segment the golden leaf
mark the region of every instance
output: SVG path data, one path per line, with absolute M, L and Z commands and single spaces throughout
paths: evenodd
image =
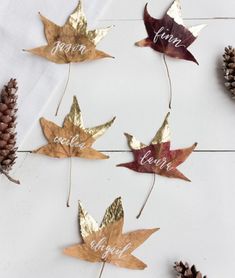
M 107 129 L 111 126 L 115 119 L 115 117 L 110 121 L 102 125 L 92 128 L 85 128 L 83 124 L 82 115 L 76 98 L 74 95 L 73 103 L 71 107 L 70 113 L 66 116 L 64 122 L 63 127 L 58 126 L 54 123 L 47 120 L 43 118 L 40 119 L 40 123 L 44 134 L 48 142 L 48 144 L 34 151 L 34 153 L 46 155 L 52 157 L 58 158 L 77 157 L 93 159 L 105 159 L 109 157 L 91 148 L 92 144 L 96 141 L 97 138 L 105 133 Z
M 64 249 L 66 255 L 91 262 L 105 262 L 113 264 L 117 266 L 132 269 L 143 269 L 147 266 L 142 261 L 130 254 L 145 241 L 155 232 L 160 229 L 148 229 L 138 230 L 130 233 L 122 234 L 122 230 L 124 221 L 124 215 L 121 198 L 117 198 L 106 211 L 106 213 L 99 228 L 93 218 L 85 211 L 80 204 L 80 225 L 83 243 L 74 245 Z
M 90 30 L 87 29 L 87 21 L 84 12 L 83 12 L 81 0 L 80 0 L 77 7 L 74 12 L 70 15 L 64 26 L 61 27 L 52 22 L 40 14 L 40 17 L 44 26 L 44 31 L 47 42 L 47 45 L 46 45 L 28 50 L 27 51 L 39 56 L 43 57 L 53 62 L 61 64 L 65 63 L 76 62 L 81 62 L 87 60 L 92 60 L 99 59 L 107 57 L 112 57 L 104 52 L 97 50 L 96 46 L 102 38 L 104 38 L 112 27 L 112 26 L 100 29 Z

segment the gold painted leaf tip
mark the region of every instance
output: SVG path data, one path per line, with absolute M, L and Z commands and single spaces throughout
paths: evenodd
M 131 136 L 133 136 L 125 132 L 124 135 L 128 138 Z
M 113 202 L 106 210 L 105 214 L 100 227 L 102 228 L 106 227 L 106 226 L 118 221 L 124 218 L 124 213 L 122 203 L 122 199 L 121 197 L 117 197 Z
M 73 99 L 73 103 L 78 103 L 78 100 L 76 96 L 74 94 Z
M 120 196 L 116 198 L 114 202 L 121 202 L 122 204 L 122 197 Z
M 170 141 L 170 130 L 169 123 L 168 119 L 170 115 L 170 112 L 168 112 L 163 122 L 161 127 L 160 128 L 157 132 L 151 143 L 154 144 L 156 144 L 168 142 Z
M 118 197 L 113 201 L 112 206 L 114 204 L 122 208 L 123 210 L 122 197 L 120 196 Z
M 168 112 L 165 119 L 168 120 L 170 116 L 170 112 Z
M 85 209 L 82 202 L 79 200 L 78 203 L 79 214 L 84 214 L 85 210 Z
M 111 125 L 116 119 L 116 116 L 114 116 L 111 121 Z
M 146 147 L 147 146 L 138 140 L 133 136 L 127 133 L 124 133 L 125 137 L 126 136 L 128 143 L 129 147 L 133 150 L 139 150 Z
M 78 204 L 78 208 L 80 218 L 82 214 L 83 216 L 85 212 L 85 211 L 84 207 L 81 201 L 79 199 Z
M 133 136 L 127 133 L 124 133 L 124 135 L 128 141 L 129 142 L 132 140 Z
M 208 25 L 206 24 L 199 24 L 201 25 L 191 26 L 189 29 L 189 30 L 192 34 L 194 37 L 198 37 L 198 36 L 202 30 L 203 29 Z

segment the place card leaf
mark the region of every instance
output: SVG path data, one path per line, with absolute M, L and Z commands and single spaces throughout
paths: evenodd
M 156 51 L 163 53 L 171 57 L 181 59 L 192 61 L 198 64 L 198 63 L 194 56 L 189 52 L 187 48 L 195 41 L 199 34 L 199 33 L 205 26 L 204 24 L 187 28 L 184 24 L 181 13 L 181 9 L 180 0 L 175 0 L 171 6 L 165 14 L 162 19 L 157 19 L 152 17 L 148 12 L 146 4 L 144 11 L 144 22 L 148 36 L 148 37 L 136 43 L 137 46 L 144 47 L 150 47 Z
M 47 42 L 47 45 L 27 50 L 25 50 L 31 53 L 45 58 L 53 62 L 61 64 L 73 62 L 81 62 L 87 60 L 92 60 L 99 59 L 111 56 L 102 51 L 97 50 L 96 46 L 107 34 L 112 27 L 110 26 L 105 28 L 92 30 L 88 30 L 87 25 L 87 21 L 85 15 L 83 11 L 81 0 L 80 0 L 76 8 L 62 27 L 57 25 L 40 14 L 40 17 L 44 26 L 44 31 Z
M 94 263 L 95 262 L 100 262 L 113 264 L 119 267 L 141 270 L 147 267 L 147 265 L 134 256 L 132 252 L 145 242 L 152 234 L 159 230 L 158 228 L 152 229 L 144 229 L 124 234 L 122 233 L 124 222 L 124 213 L 121 199 L 119 196 L 106 211 L 101 225 L 98 225 L 94 219 L 86 212 L 79 201 L 79 212 L 80 230 L 83 242 L 80 244 L 76 244 L 64 249 L 64 253 L 69 256 Z
M 170 148 L 170 131 L 169 124 L 168 120 L 170 113 L 168 113 L 161 127 L 156 134 L 152 141 L 150 145 L 146 145 L 140 142 L 135 138 L 131 135 L 125 134 L 127 138 L 129 146 L 133 152 L 134 158 L 134 162 L 125 163 L 116 165 L 120 167 L 125 167 L 140 173 L 152 173 L 170 178 L 176 178 L 191 181 L 176 168 L 181 164 L 188 158 L 197 145 L 197 143 L 193 144 L 191 147 L 182 149 L 172 150 Z
M 35 153 L 45 155 L 56 158 L 78 157 L 92 159 L 105 159 L 109 158 L 109 157 L 91 147 L 94 142 L 101 136 L 105 133 L 107 129 L 111 126 L 115 119 L 115 117 L 110 121 L 98 126 L 91 128 L 85 128 L 83 124 L 82 114 L 76 97 L 74 95 L 73 102 L 70 112 L 65 118 L 62 128 L 54 123 L 43 118 L 40 119 L 40 122 L 44 135 L 49 143 L 32 152 Z

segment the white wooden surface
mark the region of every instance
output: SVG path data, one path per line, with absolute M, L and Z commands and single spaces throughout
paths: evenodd
M 174 278 L 171 267 L 175 260 L 187 260 L 198 265 L 203 273 L 207 274 L 209 278 L 232 277 L 235 257 L 234 225 L 234 182 L 235 152 L 206 152 L 194 153 L 180 169 L 192 179 L 192 183 L 158 177 L 156 188 L 141 219 L 137 221 L 135 217 L 151 184 L 151 175 L 136 173 L 123 168 L 115 168 L 116 164 L 129 161 L 132 157 L 128 152 L 111 152 L 109 161 L 92 161 L 73 159 L 73 189 L 70 209 L 65 207 L 68 186 L 69 160 L 58 160 L 19 152 L 19 159 L 13 173 L 21 179 L 22 186 L 18 187 L 8 183 L 4 177 L 0 177 L 0 276 L 6 278 L 29 278 L 98 277 L 100 265 L 87 263 L 64 256 L 62 252 L 64 247 L 80 241 L 77 218 L 77 202 L 79 198 L 98 221 L 102 219 L 105 208 L 118 196 L 122 196 L 125 209 L 125 232 L 141 228 L 161 227 L 160 231 L 154 235 L 134 253 L 150 266 L 144 271 L 132 271 L 107 265 L 102 277 L 123 277 Z M 129 132 L 147 144 L 150 141 L 161 123 L 167 110 L 168 98 L 168 83 L 161 55 L 148 48 L 142 49 L 134 46 L 134 42 L 147 36 L 141 19 L 145 0 L 113 1 L 99 23 L 100 27 L 115 23 L 115 27 L 98 47 L 116 56 L 115 60 L 108 59 L 91 63 L 73 65 L 70 83 L 58 117 L 54 117 L 55 108 L 64 86 L 58 87 L 58 92 L 51 98 L 43 116 L 60 124 L 70 107 L 73 94 L 77 95 L 83 113 L 85 126 L 93 126 L 106 121 L 117 115 L 117 120 L 107 133 L 93 145 L 99 150 L 129 150 L 122 132 Z M 233 19 L 203 20 L 199 18 L 235 17 L 235 4 L 233 0 L 222 1 L 182 0 L 183 14 L 189 25 L 198 24 L 206 21 L 208 25 L 190 49 L 197 58 L 201 66 L 183 61 L 167 59 L 173 83 L 173 108 L 171 120 L 173 147 L 186 147 L 197 141 L 199 150 L 235 150 L 234 108 L 235 104 L 224 90 L 220 73 L 221 57 L 225 45 L 234 44 L 233 31 L 235 24 Z M 46 142 L 37 123 L 22 146 L 20 150 L 30 150 L 38 147 Z M 168 4 L 162 0 L 150 0 L 149 10 L 152 15 L 160 16 Z M 52 11 L 48 11 L 47 15 L 57 18 Z M 36 59 L 34 63 L 41 63 L 40 59 Z M 68 7 L 66 0 L 65 11 Z

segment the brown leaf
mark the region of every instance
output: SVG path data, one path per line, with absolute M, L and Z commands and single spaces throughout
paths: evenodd
M 101 136 L 105 133 L 107 129 L 111 126 L 115 119 L 115 118 L 108 122 L 102 125 L 92 128 L 85 128 L 83 125 L 82 114 L 76 98 L 74 96 L 73 102 L 70 113 L 66 117 L 64 121 L 63 127 L 58 126 L 54 123 L 43 118 L 40 119 L 40 123 L 44 134 L 48 142 L 48 144 L 34 151 L 34 153 L 41 154 L 57 158 L 78 157 L 90 159 L 105 159 L 109 157 L 97 151 L 91 147 L 94 142 Z
M 142 244 L 155 232 L 160 229 L 137 230 L 139 231 L 122 234 L 122 230 L 124 221 L 124 215 L 121 198 L 117 198 L 106 211 L 104 218 L 100 226 L 98 226 L 94 219 L 86 212 L 80 204 L 80 227 L 83 243 L 74 245 L 64 249 L 66 255 L 91 262 L 104 262 L 113 264 L 117 266 L 132 269 L 138 269 L 140 270 L 146 268 L 146 264 L 145 264 L 137 258 L 132 255 L 131 253 Z
M 147 3 L 144 11 L 144 21 L 148 37 L 136 43 L 137 46 L 144 47 L 148 46 L 157 51 L 163 53 L 167 55 L 175 58 L 188 60 L 193 62 L 198 63 L 193 55 L 189 52 L 187 48 L 195 41 L 201 29 L 205 27 L 205 25 L 201 25 L 188 28 L 184 25 L 183 20 L 181 14 L 181 9 L 180 0 L 175 0 L 168 11 L 167 11 L 162 19 L 156 19 L 150 16 L 147 9 Z
M 44 26 L 44 31 L 47 42 L 47 45 L 46 45 L 28 50 L 27 51 L 31 53 L 45 58 L 53 62 L 61 64 L 65 63 L 76 62 L 82 62 L 82 61 L 99 59 L 111 56 L 103 52 L 96 49 L 96 46 L 103 37 L 105 37 L 112 26 L 102 29 L 88 30 L 86 18 L 82 8 L 81 0 L 80 0 L 77 7 L 74 12 L 70 15 L 65 25 L 61 27 L 57 25 L 40 14 L 40 17 Z
M 133 153 L 134 157 L 134 161 L 117 165 L 118 166 L 125 167 L 140 173 L 154 173 L 163 176 L 171 178 L 177 178 L 189 181 L 191 181 L 176 168 L 185 161 L 195 148 L 197 146 L 197 142 L 190 147 L 184 149 L 170 150 L 170 130 L 168 121 L 169 113 L 168 113 L 161 127 L 153 139 L 150 145 L 146 145 L 140 142 L 135 138 L 131 135 L 125 134 L 128 140 L 129 145 Z

